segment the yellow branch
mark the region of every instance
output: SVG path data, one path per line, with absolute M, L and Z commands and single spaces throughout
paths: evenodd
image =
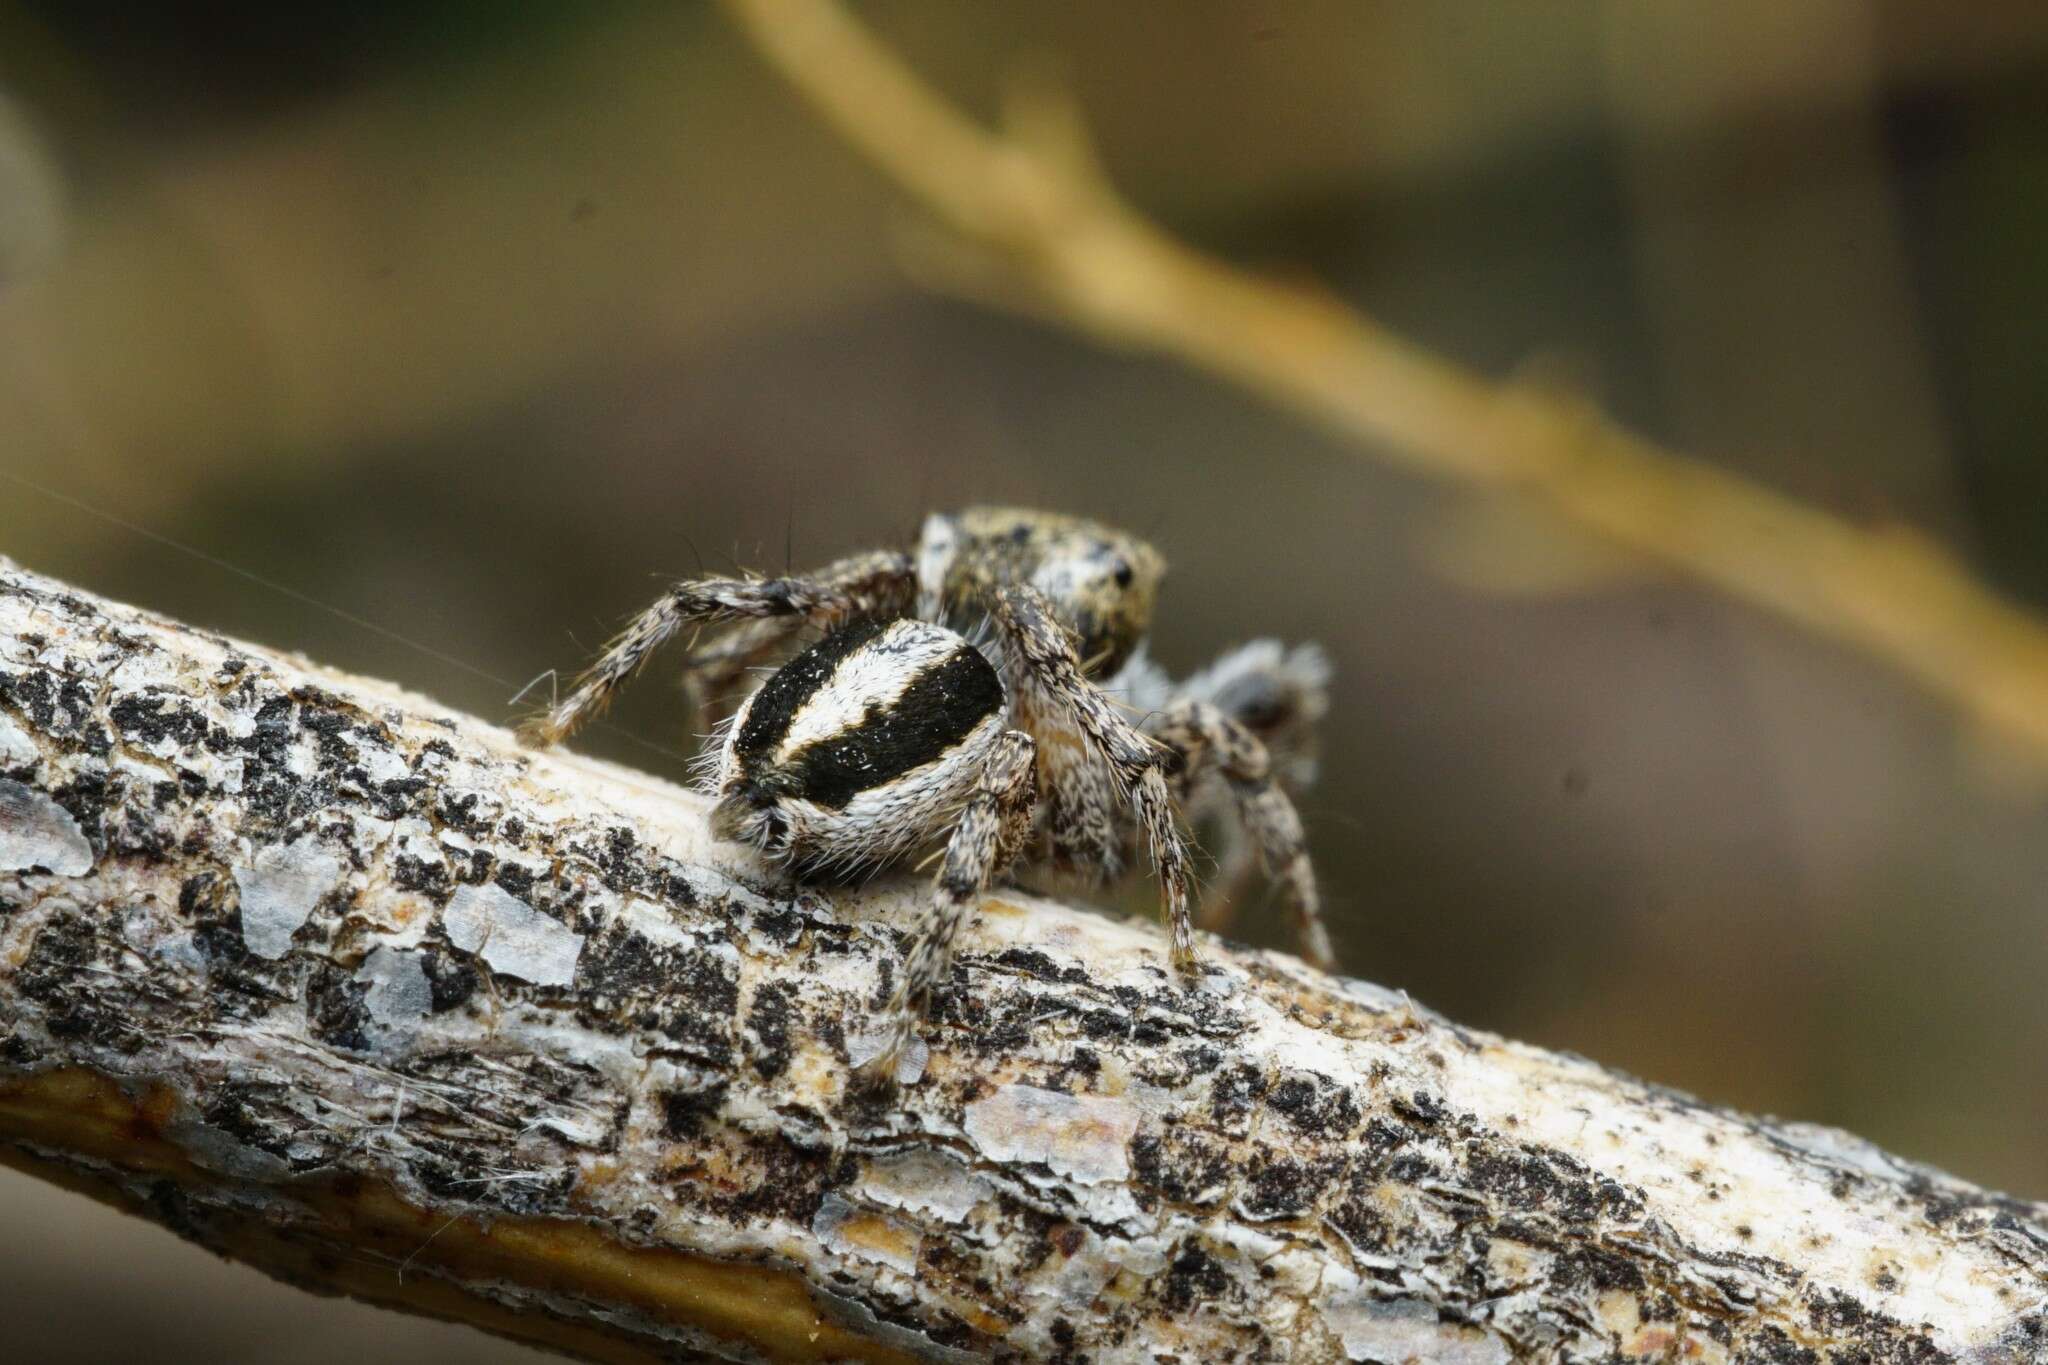
M 1415 469 L 1473 485 L 1518 489 L 1583 528 L 1893 665 L 1970 715 L 2048 758 L 2048 630 L 2029 613 L 1987 589 L 1944 548 L 1904 528 L 1868 530 L 1660 447 L 1619 427 L 1588 405 L 1528 387 L 1496 384 L 1403 340 L 1333 296 L 1258 278 L 1176 241 L 1128 208 L 1100 174 L 1071 109 L 1044 92 L 1018 105 L 1008 135 L 983 130 L 946 102 L 832 0 L 724 0 L 760 52 L 850 141 L 953 231 L 951 271 L 975 278 L 978 292 L 1010 299 L 1116 342 L 1155 349 L 1239 384 Z

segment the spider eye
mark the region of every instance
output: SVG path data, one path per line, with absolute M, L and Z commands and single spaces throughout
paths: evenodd
M 1131 565 L 1126 561 L 1118 559 L 1114 572 L 1114 581 L 1119 588 L 1128 588 L 1132 584 L 1134 577 L 1134 572 Z

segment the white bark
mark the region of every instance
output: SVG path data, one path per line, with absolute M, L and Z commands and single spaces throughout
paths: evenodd
M 599 1358 L 1369 1360 L 2019 1361 L 2048 1359 L 2048 1209 L 1988 1194 L 1837 1132 L 1744 1117 L 1554 1054 L 1462 1029 L 1367 984 L 1323 978 L 1287 957 L 1210 945 L 1212 970 L 1195 990 L 1171 977 L 1157 931 L 1005 892 L 988 900 L 906 1085 L 884 1104 L 847 1093 L 922 884 L 908 879 L 857 891 L 797 887 L 705 834 L 698 797 L 643 775 L 575 757 L 525 754 L 499 730 L 399 692 L 94 599 L 0 563 L 0 1152 L 299 1282 L 470 1320 Z

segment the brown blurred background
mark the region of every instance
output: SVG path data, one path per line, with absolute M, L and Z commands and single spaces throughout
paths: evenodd
M 708 6 L 646 3 L 166 4 L 0 0 L 0 467 L 462 660 L 498 684 L 58 500 L 0 481 L 0 553 L 111 595 L 407 684 L 489 717 L 543 667 L 572 665 L 664 577 L 733 561 L 778 570 L 910 535 L 925 508 L 1007 499 L 1087 512 L 1149 532 L 1173 562 L 1154 649 L 1177 672 L 1256 634 L 1324 641 L 1340 673 L 1310 825 L 1346 962 L 1463 1021 L 1589 1055 L 1720 1102 L 1843 1126 L 1978 1181 L 2048 1198 L 2048 785 L 1888 670 L 1679 581 L 1591 577 L 1570 548 L 1172 365 L 914 291 L 891 254 L 907 210 L 768 73 Z M 1056 62 L 1091 116 L 1112 173 L 1133 200 L 1193 241 L 1274 274 L 1320 278 L 1411 338 L 1491 374 L 1573 384 L 1655 437 L 1865 523 L 1913 525 L 1952 542 L 2008 593 L 2048 602 L 2048 83 L 2048 7 L 1916 0 L 1489 4 L 876 1 L 861 10 L 921 70 L 980 112 L 1019 59 Z M 484 1337 L 297 1295 L 69 1196 L 0 1177 L 0 1281 L 10 1360 L 487 1360 L 517 1353 Z M 689 742 L 676 690 L 651 680 L 617 714 L 623 730 L 676 748 Z M 602 732 L 587 747 L 675 773 L 675 762 Z

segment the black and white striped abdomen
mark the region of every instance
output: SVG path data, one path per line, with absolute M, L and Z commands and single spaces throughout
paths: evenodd
M 1007 718 L 1001 679 L 985 657 L 957 633 L 921 620 L 856 621 L 836 630 L 777 670 L 746 702 L 727 734 L 716 777 L 721 802 L 713 820 L 718 833 L 806 863 L 853 865 L 884 860 L 930 839 L 935 825 L 966 801 Z

